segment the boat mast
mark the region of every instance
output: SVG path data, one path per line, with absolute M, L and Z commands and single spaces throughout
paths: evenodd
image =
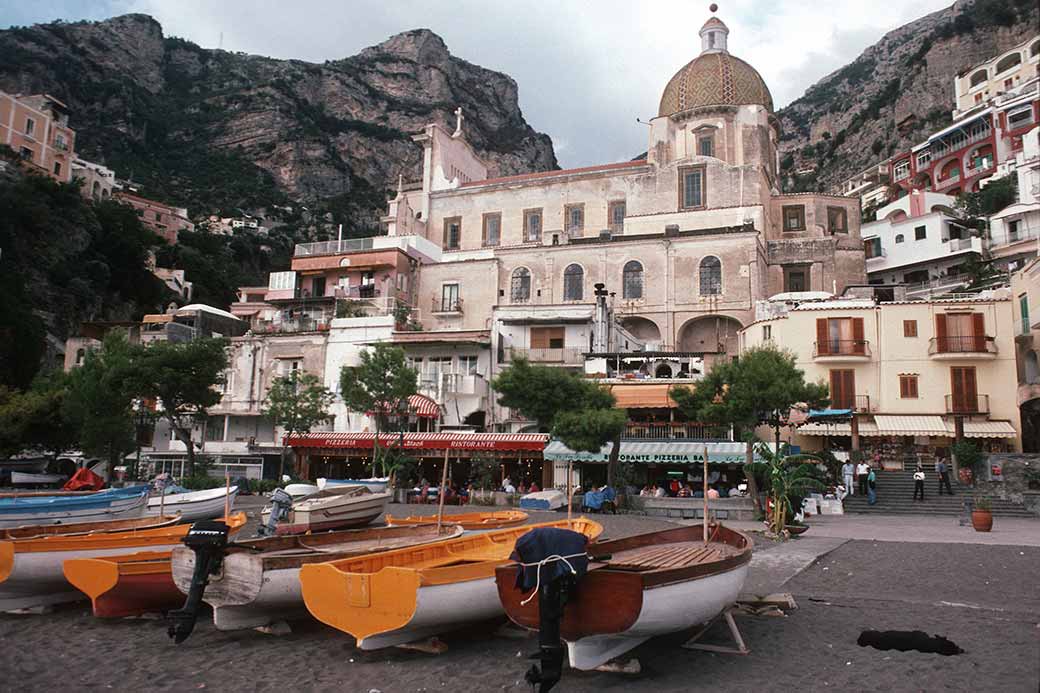
M 444 464 L 442 472 L 442 477 L 439 492 L 439 498 L 437 520 L 437 529 L 438 537 L 441 528 L 445 495 L 446 495 L 446 489 L 449 454 L 449 450 L 446 446 L 445 453 Z
M 708 448 L 706 444 L 704 448 L 703 473 L 703 533 L 704 543 L 707 545 L 709 541 L 709 532 L 708 528 L 709 518 L 709 505 L 708 492 L 709 488 L 708 481 Z

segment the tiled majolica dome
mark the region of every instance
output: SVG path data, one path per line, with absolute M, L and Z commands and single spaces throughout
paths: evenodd
M 704 41 L 702 53 L 677 72 L 668 83 L 660 101 L 659 116 L 666 116 L 703 106 L 724 105 L 763 105 L 772 113 L 773 105 L 771 95 L 763 79 L 751 65 L 729 54 L 726 48 L 726 37 L 728 30 L 722 21 L 712 16 L 701 29 L 700 34 Z

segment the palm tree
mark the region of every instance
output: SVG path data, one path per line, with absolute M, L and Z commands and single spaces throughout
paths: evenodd
M 769 495 L 772 505 L 767 517 L 770 530 L 775 536 L 783 538 L 788 516 L 793 517 L 796 513 L 791 501 L 793 497 L 803 495 L 806 490 L 824 488 L 823 484 L 812 476 L 812 465 L 805 463 L 810 460 L 817 462 L 822 461 L 819 457 L 807 454 L 791 455 L 784 454 L 785 446 L 774 453 L 764 444 L 759 446 L 758 452 L 767 465 L 770 484 Z

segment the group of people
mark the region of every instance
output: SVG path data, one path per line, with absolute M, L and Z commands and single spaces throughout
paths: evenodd
M 875 505 L 877 500 L 876 483 L 876 470 L 862 459 L 857 465 L 847 460 L 842 467 L 842 475 L 846 492 L 851 495 L 856 495 L 857 485 L 859 494 L 868 496 L 868 505 Z M 939 496 L 943 494 L 944 489 L 948 495 L 953 495 L 949 477 L 949 467 L 942 452 L 936 455 L 935 471 L 939 480 Z M 918 463 L 913 475 L 914 485 L 914 492 L 913 501 L 925 500 L 924 490 L 925 474 L 922 465 Z
M 524 495 L 528 493 L 535 493 L 541 490 L 538 484 L 533 481 L 528 485 L 522 479 L 517 487 L 514 485 L 510 477 L 506 477 L 503 482 L 500 488 L 501 491 L 510 494 L 517 494 Z
M 690 498 L 702 498 L 706 495 L 702 489 L 694 489 L 689 482 L 681 483 L 675 478 L 667 482 L 660 482 L 645 485 L 640 491 L 639 496 L 660 498 L 667 497 Z M 728 497 L 735 492 L 724 485 L 719 486 L 708 486 L 707 495 L 709 499 Z

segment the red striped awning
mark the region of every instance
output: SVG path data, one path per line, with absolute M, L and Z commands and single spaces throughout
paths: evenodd
M 446 449 L 475 451 L 486 450 L 542 451 L 549 438 L 548 434 L 538 433 L 473 433 L 465 432 L 423 433 L 409 432 L 404 434 L 403 447 L 407 449 L 442 450 Z M 294 448 L 305 449 L 372 449 L 375 436 L 370 432 L 316 432 L 307 434 L 297 434 L 287 439 L 286 444 Z M 379 445 L 388 447 L 401 443 L 400 433 L 384 433 L 379 436 Z
M 421 394 L 414 394 L 409 397 L 409 408 L 412 414 L 421 418 L 439 418 L 441 413 L 440 408 L 436 401 L 429 397 Z

